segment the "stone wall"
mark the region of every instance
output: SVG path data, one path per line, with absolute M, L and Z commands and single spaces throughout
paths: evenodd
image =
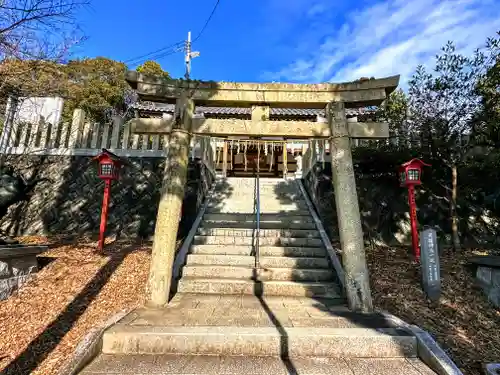
M 317 211 L 319 216 L 330 239 L 333 241 L 338 239 L 338 228 L 335 203 L 331 178 L 331 175 L 324 171 L 322 164 L 318 163 L 312 167 L 310 172 L 305 176 L 303 178 L 304 187 Z M 330 166 L 330 163 L 325 163 L 325 167 Z
M 477 266 L 476 277 L 481 287 L 489 299 L 495 306 L 500 308 L 500 268 L 491 266 L 483 265 Z
M 41 234 L 45 235 L 64 234 L 70 235 L 97 234 L 99 229 L 104 183 L 97 177 L 96 168 L 91 161 L 92 157 L 82 156 L 50 156 L 12 155 L 7 158 L 7 163 L 13 166 L 28 180 L 35 178 L 47 179 L 38 182 L 28 200 L 10 208 L 9 212 L 0 222 L 1 228 L 11 235 L 28 235 Z M 112 185 L 107 231 L 108 235 L 149 238 L 153 234 L 164 167 L 164 158 L 128 158 L 129 165 L 123 171 L 119 181 L 114 181 Z M 200 160 L 196 159 L 188 164 L 188 181 L 184 198 L 183 213 L 179 235 L 184 236 L 195 219 L 199 207 L 211 185 L 213 177 Z
M 38 265 L 36 255 L 42 250 L 37 248 L 33 249 L 22 247 L 16 247 L 14 248 L 0 248 L 0 300 L 5 300 L 14 292 L 20 288 L 29 278 L 34 273 L 38 272 Z
M 355 162 L 355 172 L 363 231 L 366 240 L 376 244 L 387 245 L 411 245 L 411 234 L 407 190 L 399 186 L 397 173 L 364 173 L 360 162 Z M 331 166 L 329 162 L 316 164 L 303 179 L 304 185 L 322 220 L 329 237 L 334 241 L 338 240 L 338 231 L 334 192 L 331 177 Z M 427 173 L 424 177 L 423 186 L 416 189 L 417 214 L 419 223 L 419 229 L 426 227 L 434 227 L 437 231 L 440 244 L 451 244 L 451 230 L 448 204 L 443 200 L 438 200 L 431 174 Z M 499 238 L 498 233 L 497 219 L 487 217 L 475 206 L 462 204 L 459 214 L 462 244 L 469 246 L 493 244 L 498 242 Z

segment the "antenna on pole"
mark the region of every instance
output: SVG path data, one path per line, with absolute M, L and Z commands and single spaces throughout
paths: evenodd
M 186 42 L 185 49 L 185 57 L 186 71 L 185 76 L 186 80 L 190 80 L 191 64 L 191 59 L 199 56 L 201 54 L 195 50 L 194 53 L 191 49 L 191 33 L 189 30 L 188 34 L 188 38 Z

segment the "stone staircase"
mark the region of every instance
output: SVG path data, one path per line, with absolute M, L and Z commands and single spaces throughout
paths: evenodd
M 229 179 L 233 195 L 222 203 L 209 206 L 184 268 L 178 291 L 182 293 L 201 293 L 279 296 L 341 298 L 338 285 L 334 280 L 335 276 L 329 264 L 325 250 L 308 210 L 305 201 L 299 195 L 295 184 L 283 184 L 279 192 L 274 191 L 279 184 L 272 180 L 260 180 L 261 219 L 259 268 L 256 268 L 255 249 L 256 239 L 254 205 L 255 179 Z M 289 223 L 294 223 L 297 228 L 290 228 Z
M 252 178 L 231 178 L 218 181 L 183 268 L 176 295 L 164 309 L 138 309 L 105 332 L 102 341 L 102 353 L 81 374 L 107 374 L 348 374 L 435 374 L 417 358 L 417 342 L 415 337 L 399 328 L 379 314 L 357 314 L 347 310 L 340 286 L 306 202 L 295 181 L 260 179 L 261 212 L 258 268 L 255 255 L 256 245 L 254 190 L 256 181 Z

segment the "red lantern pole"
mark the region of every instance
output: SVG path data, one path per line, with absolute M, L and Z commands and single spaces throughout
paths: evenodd
M 110 194 L 111 180 L 106 178 L 105 183 L 105 187 L 104 189 L 103 200 L 101 218 L 100 227 L 99 240 L 98 247 L 99 251 L 103 251 L 104 246 L 105 234 L 106 229 L 108 212 Z
M 415 189 L 413 184 L 408 184 L 408 196 L 410 211 L 411 228 L 412 240 L 412 245 L 415 257 L 418 263 L 420 260 L 420 252 L 417 223 L 416 201 L 415 198 Z

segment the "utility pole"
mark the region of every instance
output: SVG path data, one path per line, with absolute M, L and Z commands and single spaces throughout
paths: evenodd
M 186 70 L 185 77 L 188 81 L 190 79 L 191 65 L 191 59 L 199 56 L 201 54 L 198 52 L 193 52 L 191 49 L 191 33 L 189 30 L 188 34 L 188 38 L 186 42 L 185 49 L 185 58 Z

